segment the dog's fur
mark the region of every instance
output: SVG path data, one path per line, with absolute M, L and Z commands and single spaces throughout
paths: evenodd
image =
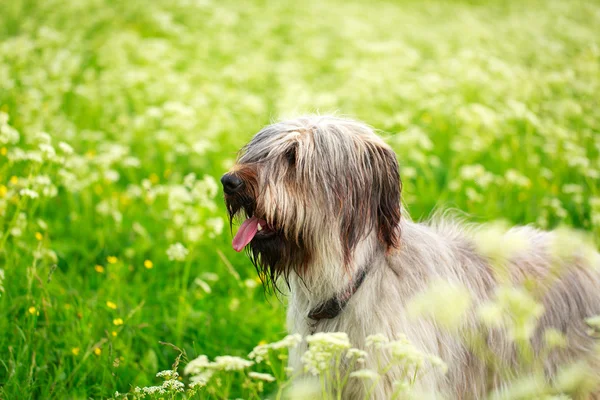
M 394 338 L 403 333 L 421 350 L 438 356 L 450 366 L 447 374 L 429 372 L 422 380 L 422 386 L 449 398 L 482 398 L 489 389 L 502 387 L 506 377 L 490 376 L 488 365 L 471 352 L 458 335 L 448 333 L 431 320 L 409 318 L 406 307 L 412 297 L 437 279 L 458 283 L 468 289 L 476 306 L 491 298 L 497 285 L 492 260 L 481 252 L 464 224 L 448 222 L 416 224 L 403 214 L 400 198 L 401 186 L 395 153 L 367 125 L 353 120 L 328 116 L 310 116 L 273 124 L 263 129 L 242 149 L 236 165 L 229 171 L 245 183 L 241 192 L 224 196 L 230 215 L 258 216 L 270 226 L 266 237 L 255 237 L 248 245 L 249 254 L 266 283 L 286 282 L 289 289 L 288 330 L 305 336 L 317 332 L 345 331 L 354 345 L 362 347 L 367 335 L 378 333 Z M 562 249 L 560 258 L 551 246 L 561 246 L 555 234 L 525 227 L 511 230 L 505 235 L 517 235 L 527 242 L 503 261 L 515 284 L 531 278 L 546 283 L 541 301 L 545 309 L 532 340 L 534 350 L 540 350 L 544 329 L 553 327 L 565 334 L 568 340 L 568 348 L 552 352 L 544 367 L 550 377 L 557 366 L 583 357 L 598 370 L 596 343 L 588 334 L 584 319 L 600 313 L 600 256 L 594 251 L 585 258 L 580 248 Z M 323 302 L 347 290 L 352 278 L 365 269 L 365 280 L 338 316 L 314 322 L 308 318 L 309 312 Z M 516 350 L 505 332 L 488 330 L 485 334 L 488 346 L 507 366 L 517 362 Z M 393 381 L 400 371 L 392 370 L 372 395 L 374 399 L 390 398 Z M 362 383 L 351 379 L 343 398 L 360 398 L 364 395 Z M 481 329 L 475 311 L 466 314 L 463 329 Z M 299 369 L 301 355 L 306 348 L 301 346 L 291 354 L 290 365 Z M 547 279 L 558 270 L 563 271 L 557 279 Z

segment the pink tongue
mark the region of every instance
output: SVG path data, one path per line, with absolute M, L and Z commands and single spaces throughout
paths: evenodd
M 258 228 L 258 224 L 261 220 L 255 217 L 252 217 L 243 222 L 233 240 L 232 245 L 235 251 L 239 252 L 253 239 L 257 232 Z

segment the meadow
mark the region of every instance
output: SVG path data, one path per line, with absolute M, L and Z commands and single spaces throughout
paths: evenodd
M 587 232 L 598 249 L 600 233 L 600 3 L 593 1 L 346 1 L 336 0 L 296 2 L 185 0 L 126 1 L 96 0 L 3 0 L 0 5 L 0 399 L 105 398 L 162 383 L 156 372 L 169 370 L 183 349 L 179 373 L 188 361 L 200 355 L 246 357 L 255 345 L 274 342 L 285 337 L 285 298 L 265 293 L 248 258 L 231 250 L 231 236 L 218 179 L 233 164 L 238 149 L 258 130 L 273 120 L 309 112 L 337 112 L 360 119 L 375 127 L 397 153 L 403 181 L 403 202 L 414 220 L 426 219 L 435 209 L 459 209 L 473 222 L 503 221 L 507 224 L 530 224 L 549 230 L 563 225 Z M 247 379 L 241 374 L 229 382 L 232 397 L 241 396 Z

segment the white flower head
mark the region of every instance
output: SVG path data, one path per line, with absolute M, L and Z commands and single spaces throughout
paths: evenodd
M 50 135 L 48 133 L 44 132 L 40 132 L 35 135 L 34 139 L 37 143 L 49 145 L 50 144 L 52 140 Z
M 178 372 L 171 370 L 163 370 L 165 371 L 161 371 L 156 374 L 156 377 L 167 379 L 175 379 L 179 377 L 179 376 Z
M 176 392 L 183 392 L 185 387 L 184 383 L 183 383 L 176 379 L 169 379 L 164 382 L 163 381 L 162 387 L 165 391 Z
M 73 154 L 74 150 L 73 149 L 70 145 L 62 141 L 58 143 L 58 146 L 59 148 L 63 153 L 68 155 Z
M 390 341 L 389 340 L 385 335 L 381 334 L 375 334 L 367 336 L 366 341 L 366 346 L 369 347 L 381 348 L 386 344 Z
M 195 359 L 189 362 L 184 369 L 184 373 L 187 375 L 197 375 L 203 371 L 207 370 L 212 364 L 206 355 L 200 355 Z
M 45 159 L 53 159 L 56 155 L 55 149 L 49 144 L 41 143 L 38 147 Z
M 275 381 L 275 377 L 267 373 L 249 372 L 248 375 L 250 378 L 264 381 L 269 382 L 273 382 Z
M 348 350 L 346 354 L 346 358 L 351 359 L 357 358 L 355 359 L 360 363 L 364 362 L 365 361 L 367 356 L 367 352 L 359 349 L 353 348 L 352 348 Z
M 230 371 L 237 371 L 242 370 L 249 367 L 255 363 L 252 361 L 246 360 L 239 357 L 225 355 L 227 356 L 220 356 L 216 357 L 214 362 L 211 367 L 219 370 Z
M 276 342 L 258 345 L 249 353 L 248 358 L 253 359 L 258 363 L 264 360 L 270 349 L 275 350 L 294 348 L 298 346 L 298 344 L 302 342 L 302 336 L 299 334 L 291 334 L 293 335 L 288 335 L 281 340 Z
M 189 253 L 188 249 L 185 248 L 181 243 L 177 242 L 177 243 L 173 244 L 167 249 L 166 253 L 170 261 L 185 261 L 186 258 Z
M 362 379 L 375 381 L 379 379 L 381 377 L 380 376 L 376 371 L 368 369 L 361 369 L 350 373 L 350 377 Z
M 19 191 L 19 194 L 23 197 L 28 197 L 32 199 L 35 199 L 39 197 L 39 194 L 35 191 L 30 189 L 24 188 Z
M 306 371 L 314 375 L 318 375 L 328 370 L 332 365 L 333 361 L 337 356 L 350 348 L 350 343 L 347 334 L 343 332 L 321 332 L 307 337 L 306 339 L 309 345 L 309 349 L 303 354 L 302 359 L 303 364 Z

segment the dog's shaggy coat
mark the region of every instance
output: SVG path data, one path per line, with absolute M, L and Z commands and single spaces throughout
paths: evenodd
M 555 250 L 561 243 L 557 235 L 526 227 L 509 230 L 505 235 L 518 237 L 526 242 L 511 251 L 500 261 L 482 253 L 473 237 L 473 229 L 459 223 L 441 222 L 426 224 L 413 223 L 403 212 L 400 198 L 401 186 L 395 153 L 367 125 L 353 120 L 327 116 L 311 116 L 273 124 L 263 129 L 242 149 L 236 165 L 223 178 L 226 202 L 231 217 L 241 216 L 246 219 L 234 241 L 237 251 L 246 246 L 261 276 L 274 285 L 279 278 L 289 285 L 288 330 L 305 336 L 317 332 L 345 331 L 354 345 L 361 347 L 368 335 L 378 333 L 394 338 L 403 333 L 419 349 L 439 357 L 450 366 L 446 374 L 431 372 L 421 380 L 421 386 L 449 398 L 482 398 L 491 388 L 501 388 L 508 379 L 491 373 L 487 363 L 474 355 L 459 334 L 447 332 L 430 319 L 409 317 L 406 308 L 412 297 L 437 279 L 456 283 L 467 288 L 476 306 L 492 298 L 498 283 L 494 264 L 499 262 L 516 285 L 533 278 L 544 290 L 540 300 L 545 309 L 532 338 L 534 351 L 541 349 L 544 330 L 550 326 L 563 333 L 569 342 L 566 348 L 552 352 L 545 362 L 546 373 L 551 377 L 557 365 L 581 359 L 598 369 L 596 345 L 583 319 L 600 314 L 600 257 L 597 252 L 586 253 L 578 247 Z M 329 319 L 312 320 L 307 316 L 319 305 L 348 291 L 352 280 L 364 270 L 364 281 L 337 316 Z M 504 330 L 485 331 L 487 345 L 505 365 L 518 368 L 516 349 Z M 392 383 L 401 371 L 392 370 L 376 388 L 372 398 L 388 399 L 392 391 Z M 473 306 L 462 322 L 462 331 L 483 330 Z M 351 380 L 343 396 L 351 399 L 364 397 L 363 383 Z M 305 348 L 301 346 L 290 354 L 290 366 L 301 368 L 300 357 Z

